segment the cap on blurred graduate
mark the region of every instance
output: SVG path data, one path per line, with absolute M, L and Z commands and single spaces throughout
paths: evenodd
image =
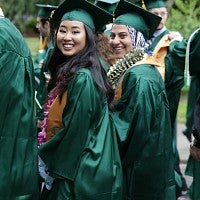
M 43 19 L 46 19 L 50 17 L 51 16 L 51 12 L 57 8 L 58 6 L 46 4 L 47 5 L 43 4 L 36 4 L 37 7 L 39 7 L 39 11 L 38 12 L 37 17 L 39 17 Z
M 115 10 L 115 15 L 114 15 L 116 19 L 114 22 L 114 24 L 122 24 L 127 25 L 132 27 L 138 31 L 142 33 L 145 38 L 145 39 L 149 39 L 153 34 L 155 31 L 161 20 L 162 19 L 158 16 L 140 7 L 125 0 L 120 0 Z
M 59 21 L 67 20 L 71 20 L 71 21 L 75 20 L 83 22 L 83 23 L 91 28 L 93 32 L 102 28 L 105 24 L 112 19 L 112 14 L 111 14 L 103 9 L 85 0 L 65 0 L 64 2 L 60 4 L 58 8 L 55 11 L 52 17 L 52 23 L 54 24 L 58 24 L 61 22 Z
M 100 7 L 113 14 L 118 2 L 120 1 L 118 0 L 97 0 L 95 4 Z
M 158 8 L 167 7 L 166 2 L 166 0 L 143 0 L 146 7 L 146 9 L 149 9 L 147 10 L 154 8 Z

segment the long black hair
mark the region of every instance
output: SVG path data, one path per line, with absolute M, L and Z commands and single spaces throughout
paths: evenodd
M 71 57 L 65 57 L 62 53 L 58 48 L 56 44 L 54 50 L 50 59 L 47 66 L 50 71 L 51 79 L 48 85 L 48 91 L 56 90 L 57 94 L 61 96 L 66 90 L 68 86 L 69 82 L 73 77 L 76 72 L 81 68 L 87 68 L 89 69 L 94 80 L 97 86 L 107 97 L 110 106 L 112 102 L 114 97 L 114 91 L 109 81 L 106 73 L 100 62 L 96 44 L 95 40 L 95 36 L 91 29 L 85 25 L 86 37 L 86 45 L 83 50 L 81 50 L 78 54 Z

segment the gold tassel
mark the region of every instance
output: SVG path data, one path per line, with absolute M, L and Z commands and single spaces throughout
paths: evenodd
M 146 10 L 147 10 L 146 6 L 144 2 L 144 0 L 142 0 L 142 8 Z
M 112 24 L 115 20 L 115 12 L 113 12 L 112 15 Z
M 40 45 L 39 49 L 42 50 L 46 48 L 47 46 L 47 37 L 44 37 L 40 36 Z

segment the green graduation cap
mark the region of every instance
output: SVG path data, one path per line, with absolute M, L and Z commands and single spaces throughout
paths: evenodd
M 46 4 L 36 4 L 36 6 L 40 8 L 39 9 L 37 16 L 38 17 L 45 19 L 49 18 L 51 16 L 51 12 L 57 8 L 58 6 Z
M 117 4 L 119 1 L 120 0 L 97 0 L 96 3 L 96 5 L 100 7 L 113 14 Z
M 166 0 L 143 0 L 146 7 L 146 9 L 149 9 L 147 10 L 154 8 L 168 7 L 166 5 Z
M 138 31 L 139 31 L 144 35 L 145 39 L 147 39 L 151 38 L 151 37 L 157 28 L 161 20 L 162 19 L 158 16 L 146 10 L 141 7 L 131 3 L 125 0 L 120 0 L 115 10 L 114 16 L 116 19 L 114 22 L 114 24 L 122 24 L 130 26 L 134 28 Z
M 103 26 L 108 23 L 108 21 L 112 20 L 112 14 L 97 6 L 85 0 L 65 0 L 65 1 L 61 3 L 52 16 L 52 20 L 51 20 L 54 25 L 59 24 L 61 20 L 75 20 L 83 22 L 86 25 L 90 27 L 93 31 L 94 32 L 98 30 L 102 29 Z

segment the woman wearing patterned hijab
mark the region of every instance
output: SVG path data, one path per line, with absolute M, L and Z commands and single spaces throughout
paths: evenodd
M 120 140 L 120 152 L 123 170 L 123 200 L 145 200 L 149 199 L 154 200 L 175 200 L 174 173 L 173 169 L 172 138 L 172 134 L 170 128 L 170 119 L 167 99 L 163 80 L 164 76 L 160 62 L 150 53 L 145 51 L 147 46 L 146 41 L 152 35 L 160 21 L 159 17 L 125 0 L 120 0 L 115 11 L 115 20 L 112 27 L 110 43 L 114 49 L 115 53 L 119 60 L 110 70 L 108 74 L 116 90 L 115 105 L 116 112 L 113 115 L 113 119 L 117 128 Z

